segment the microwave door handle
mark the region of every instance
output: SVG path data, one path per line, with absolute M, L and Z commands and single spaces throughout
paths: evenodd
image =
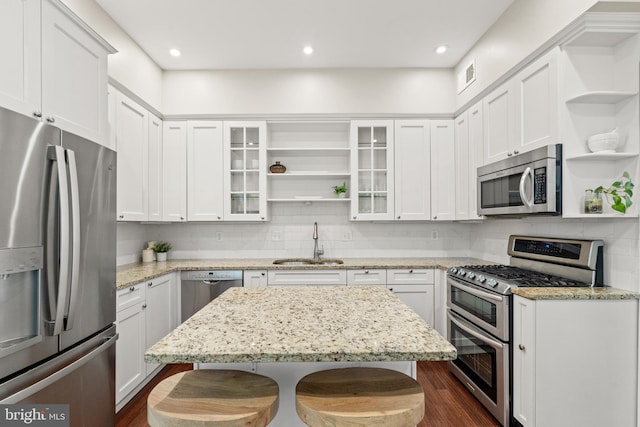
M 69 239 L 70 235 L 69 224 L 69 200 L 67 172 L 64 149 L 60 146 L 53 146 L 49 148 L 49 158 L 55 162 L 57 171 L 59 216 L 59 242 L 58 251 L 59 262 L 51 251 L 48 255 L 49 264 L 47 268 L 48 272 L 52 272 L 54 264 L 59 263 L 58 278 L 51 274 L 48 276 L 50 292 L 57 288 L 57 299 L 55 303 L 55 310 L 52 310 L 51 314 L 54 318 L 47 323 L 52 330 L 47 330 L 50 335 L 58 335 L 62 332 L 67 298 L 69 275 L 69 254 L 70 244 Z M 52 210 L 54 204 L 50 203 Z
M 77 168 L 74 150 L 66 150 L 69 172 L 69 181 L 71 205 L 71 234 L 72 238 L 71 247 L 71 270 L 70 291 L 69 306 L 65 326 L 65 330 L 69 330 L 73 328 L 74 321 L 77 310 L 79 294 L 79 277 L 80 255 L 80 246 L 81 242 L 80 235 L 79 189 Z
M 525 184 L 527 177 L 530 177 L 533 186 L 533 170 L 528 166 L 522 174 L 519 185 L 519 193 L 522 200 L 527 207 L 532 207 L 533 205 L 534 192 L 532 190 L 531 198 L 527 198 L 527 196 L 525 193 Z

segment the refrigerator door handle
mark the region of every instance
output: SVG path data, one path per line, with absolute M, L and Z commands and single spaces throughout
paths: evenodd
M 119 335 L 115 334 L 107 339 L 98 347 L 68 365 L 43 379 L 1 400 L 0 399 L 0 404 L 13 404 L 18 403 L 49 386 L 82 366 L 101 353 L 105 351 L 115 344 Z
M 51 146 L 49 149 L 49 158 L 56 163 L 59 200 L 59 270 L 57 280 L 57 298 L 54 309 L 50 314 L 55 317 L 50 321 L 47 321 L 48 330 L 47 331 L 49 335 L 60 335 L 63 329 L 66 304 L 68 297 L 69 269 L 70 229 L 68 179 L 64 148 L 60 146 Z M 55 287 L 56 278 L 50 274 L 48 279 L 50 289 Z M 53 255 L 49 252 L 48 262 L 58 262 Z M 52 264 L 49 264 L 47 271 L 53 272 Z
M 69 330 L 73 328 L 74 320 L 76 316 L 79 296 L 79 279 L 80 253 L 80 246 L 81 242 L 80 229 L 79 192 L 77 167 L 74 150 L 66 149 L 67 160 L 68 164 L 71 207 L 71 234 L 72 238 L 71 247 L 71 272 L 69 305 L 64 329 Z

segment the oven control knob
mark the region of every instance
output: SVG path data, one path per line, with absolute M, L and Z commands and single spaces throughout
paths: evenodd
M 467 272 L 463 269 L 459 269 L 458 271 L 458 275 L 460 276 L 464 276 L 466 273 Z
M 486 284 L 492 287 L 496 287 L 498 284 L 498 282 L 494 279 L 490 279 L 486 282 L 488 283 Z
M 475 278 L 475 274 L 472 272 L 467 272 L 466 277 L 470 279 L 474 279 Z
M 483 283 L 487 280 L 486 279 L 483 275 L 478 275 L 476 278 L 477 281 L 481 283 Z
M 450 270 L 451 273 L 453 274 L 457 273 L 458 269 L 456 267 L 452 267 Z

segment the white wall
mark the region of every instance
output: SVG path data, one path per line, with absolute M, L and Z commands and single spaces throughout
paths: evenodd
M 475 57 L 477 74 L 476 80 L 456 98 L 456 109 L 463 106 L 552 37 L 585 12 L 596 2 L 592 0 L 516 0 L 462 59 L 454 71 L 456 77 Z
M 110 55 L 108 61 L 108 69 L 109 77 L 123 85 L 152 107 L 161 111 L 162 71 L 149 57 L 113 20 L 94 0 L 62 0 L 70 9 L 109 43 L 119 51 L 115 54 Z
M 271 210 L 271 221 L 264 223 L 199 223 L 145 225 L 122 223 L 118 225 L 118 265 L 141 261 L 141 251 L 146 245 L 146 240 L 167 240 L 174 246 L 168 257 L 178 259 L 201 258 L 264 258 L 313 257 L 313 223 L 318 222 L 319 244 L 324 246 L 326 258 L 340 257 L 465 256 L 468 251 L 469 224 L 459 223 L 422 223 L 397 222 L 381 223 L 349 221 L 348 206 L 332 204 L 318 203 L 307 206 L 300 203 L 277 203 Z M 222 232 L 222 241 L 215 240 L 218 232 Z M 274 234 L 279 234 L 281 240 L 273 241 Z M 433 232 L 437 232 L 437 240 L 433 240 Z
M 295 70 L 165 71 L 164 76 L 162 112 L 166 115 L 240 115 L 263 114 L 269 115 L 290 114 L 351 115 L 447 115 L 452 116 L 454 109 L 454 84 L 452 72 L 448 69 L 303 69 Z

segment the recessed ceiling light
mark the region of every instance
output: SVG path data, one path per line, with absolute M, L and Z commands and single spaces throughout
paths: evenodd
M 443 54 L 448 50 L 448 46 L 446 45 L 439 45 L 435 50 L 436 53 L 439 54 Z
M 314 50 L 312 46 L 308 45 L 303 48 L 303 53 L 307 55 L 311 55 L 312 54 Z
M 181 55 L 181 51 L 177 49 L 173 48 L 169 50 L 170 55 L 174 56 L 175 57 L 179 57 Z

